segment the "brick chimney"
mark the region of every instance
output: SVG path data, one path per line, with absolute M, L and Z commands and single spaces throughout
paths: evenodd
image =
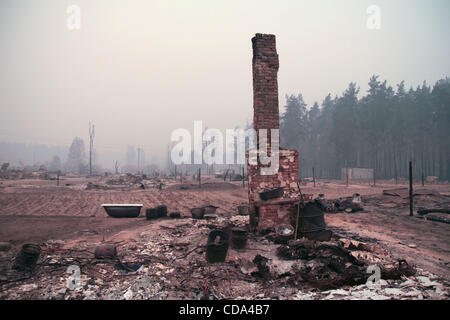
M 285 150 L 279 149 L 279 169 L 274 175 L 263 175 L 260 170 L 263 166 L 258 160 L 257 164 L 247 163 L 249 182 L 248 190 L 250 213 L 250 224 L 252 229 L 260 231 L 271 229 L 281 223 L 291 223 L 295 217 L 295 204 L 298 200 L 298 152 L 294 150 Z M 257 146 L 259 150 L 259 130 L 267 129 L 268 147 L 267 154 L 271 149 L 271 129 L 279 129 L 279 118 L 278 85 L 277 76 L 279 68 L 279 61 L 276 46 L 275 36 L 267 34 L 257 34 L 252 38 L 253 56 L 253 70 L 254 116 L 253 125 L 258 134 Z M 285 188 L 283 198 L 266 201 L 262 201 L 259 195 L 261 191 L 279 187 Z M 279 145 L 279 141 L 272 141 L 272 146 Z M 257 154 L 262 154 L 260 149 Z
M 270 129 L 279 129 L 279 115 L 278 92 L 278 85 L 277 76 L 279 68 L 279 62 L 278 55 L 276 51 L 276 42 L 275 35 L 257 33 L 252 39 L 253 55 L 253 69 L 254 117 L 253 121 L 254 129 L 258 132 L 259 129 L 268 129 L 268 142 L 270 145 Z

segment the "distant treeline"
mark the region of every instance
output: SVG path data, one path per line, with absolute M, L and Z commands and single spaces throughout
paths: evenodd
M 62 159 L 66 157 L 69 148 L 65 146 L 50 146 L 42 144 L 31 144 L 15 142 L 0 142 L 0 162 L 3 163 L 5 162 L 10 163 L 12 167 L 16 167 L 34 166 L 37 168 L 42 164 L 49 163 L 54 155 Z
M 330 94 L 325 98 L 320 107 L 317 102 L 309 109 L 305 103 L 301 94 L 288 96 L 284 113 L 280 115 L 281 129 L 281 147 L 298 149 L 300 153 L 300 177 L 310 177 L 314 166 L 317 178 L 340 178 L 342 167 L 374 168 L 376 179 L 391 179 L 408 176 L 408 162 L 413 161 L 417 180 L 423 176 L 438 176 L 440 180 L 450 180 L 450 78 L 438 81 L 432 88 L 425 83 L 415 89 L 406 90 L 403 81 L 394 89 L 384 81 L 379 81 L 376 75 L 370 79 L 368 92 L 364 97 L 358 98 L 359 88 L 352 82 L 343 94 L 333 98 Z

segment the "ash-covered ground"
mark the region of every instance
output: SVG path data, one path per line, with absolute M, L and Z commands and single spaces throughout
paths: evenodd
M 378 182 L 376 188 L 368 184 L 350 185 L 337 181 L 319 181 L 314 188 L 310 182 L 302 186 L 302 191 L 315 197 L 321 192 L 330 200 L 350 196 L 355 193 L 361 194 L 364 210 L 360 212 L 325 213 L 325 221 L 334 234 L 330 242 L 318 242 L 303 240 L 279 243 L 272 234 L 260 235 L 249 234 L 247 246 L 241 250 L 229 248 L 225 262 L 211 264 L 205 260 L 206 242 L 211 230 L 219 229 L 227 231 L 234 227 L 246 228 L 250 217 L 237 215 L 237 206 L 247 204 L 247 191 L 240 182 L 228 182 L 210 177 L 204 179 L 201 190 L 196 182 L 189 178 L 182 182 L 166 179 L 136 180 L 116 177 L 88 178 L 66 177 L 57 187 L 54 181 L 32 179 L 28 180 L 2 180 L 0 186 L 0 239 L 2 243 L 0 255 L 0 299 L 449 299 L 449 223 L 428 220 L 428 215 L 409 217 L 408 200 L 399 196 L 383 195 L 383 190 L 402 187 L 391 182 Z M 450 185 L 434 184 L 416 188 L 428 190 L 415 195 L 416 208 L 449 207 Z M 42 252 L 33 272 L 13 270 L 14 259 L 24 243 L 40 244 Z M 145 205 L 140 217 L 133 219 L 115 219 L 107 216 L 101 207 L 101 203 L 140 203 Z M 181 219 L 165 217 L 153 220 L 145 220 L 145 208 L 166 205 L 169 212 L 181 212 Z M 189 209 L 206 205 L 217 205 L 217 217 L 212 219 L 193 220 Z M 117 246 L 117 257 L 110 259 L 96 259 L 94 253 L 95 247 L 107 244 Z M 376 274 L 369 266 L 378 266 L 381 280 L 366 284 L 368 278 Z M 68 269 L 79 270 L 79 276 L 67 273 Z M 162 191 L 157 188 L 163 182 Z

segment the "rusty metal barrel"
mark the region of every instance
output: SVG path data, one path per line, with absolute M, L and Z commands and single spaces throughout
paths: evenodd
M 310 201 L 305 203 L 303 207 L 300 208 L 299 221 L 299 233 L 307 238 L 313 237 L 325 230 L 326 227 L 324 217 L 323 210 L 321 205 L 314 201 Z
M 21 249 L 21 250 L 16 257 L 15 262 L 14 260 L 13 268 L 19 270 L 28 270 L 30 271 L 34 269 L 39 258 L 41 251 L 41 249 L 39 245 L 31 244 L 24 244 Z

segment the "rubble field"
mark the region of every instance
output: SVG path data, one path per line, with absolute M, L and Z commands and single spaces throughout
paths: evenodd
M 409 217 L 408 200 L 400 195 L 386 195 L 382 191 L 406 186 L 381 181 L 374 187 L 369 184 L 346 184 L 339 181 L 318 181 L 315 188 L 312 183 L 302 184 L 302 192 L 316 197 L 322 193 L 327 200 L 343 199 L 357 193 L 361 195 L 363 211 L 353 212 L 330 212 L 325 214 L 326 227 L 333 232 L 331 241 L 319 242 L 304 239 L 277 242 L 273 233 L 258 235 L 249 233 L 246 247 L 242 250 L 229 247 L 225 262 L 210 263 L 205 259 L 208 234 L 217 229 L 227 232 L 236 227 L 247 228 L 250 217 L 237 215 L 237 207 L 248 203 L 247 189 L 242 188 L 242 182 L 228 182 L 212 177 L 202 177 L 202 189 L 189 177 L 182 182 L 171 179 L 144 180 L 115 177 L 65 178 L 57 188 L 55 181 L 39 180 L 1 180 L 0 186 L 0 299 L 296 299 L 449 299 L 449 277 L 449 223 L 434 221 L 416 213 L 418 208 L 449 208 L 450 185 L 446 184 L 416 186 L 417 194 L 414 198 L 416 208 L 414 217 Z M 33 271 L 17 271 L 12 266 L 15 258 L 24 243 L 38 244 L 42 250 L 36 266 Z M 139 203 L 144 205 L 140 217 L 132 219 L 116 219 L 108 217 L 101 203 Z M 151 220 L 145 219 L 145 209 L 165 204 L 170 212 L 181 212 L 181 218 L 174 219 L 167 217 Z M 217 214 L 209 219 L 193 219 L 189 209 L 207 205 L 218 206 Z M 117 256 L 110 259 L 97 259 L 94 254 L 96 247 L 107 244 L 117 247 Z

